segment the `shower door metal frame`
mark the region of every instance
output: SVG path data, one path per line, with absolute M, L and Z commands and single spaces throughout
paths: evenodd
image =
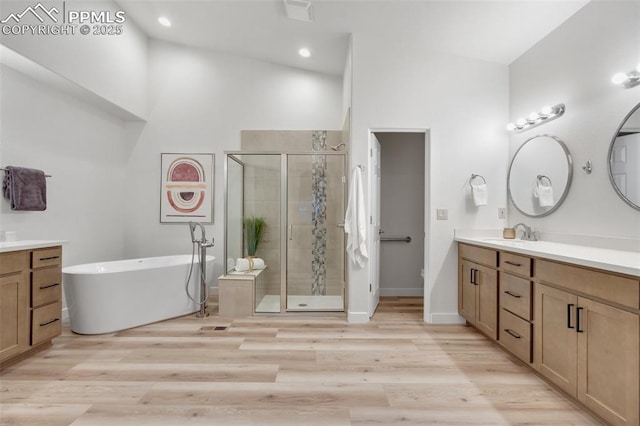
M 291 312 L 299 313 L 310 312 L 346 312 L 347 302 L 347 293 L 346 289 L 347 285 L 346 272 L 347 268 L 346 245 L 346 236 L 343 241 L 343 245 L 342 298 L 342 310 L 328 309 L 302 310 L 295 310 L 287 309 L 287 278 L 288 272 L 287 268 L 288 252 L 289 248 L 288 243 L 288 155 L 317 155 L 340 156 L 343 158 L 343 210 L 346 209 L 348 186 L 348 152 L 344 151 L 333 152 L 319 151 L 289 151 L 285 152 L 277 151 L 225 151 L 225 156 L 258 155 L 280 155 L 281 174 L 280 189 L 281 194 L 280 201 L 280 267 L 281 271 L 280 294 L 280 314 Z M 227 189 L 226 160 L 225 162 L 225 203 L 227 199 L 226 193 Z M 225 255 L 226 257 L 226 235 L 227 219 L 225 215 Z M 227 209 L 225 204 L 225 214 Z
M 244 218 L 244 170 L 245 164 L 238 158 L 233 153 L 225 152 L 224 171 L 224 225 L 224 249 L 223 253 L 224 259 L 224 272 L 225 276 L 229 272 L 227 269 L 227 262 L 228 256 L 227 249 L 228 227 L 228 160 L 231 159 L 240 165 L 243 171 L 243 181 L 241 182 L 243 198 L 242 199 L 242 209 L 241 213 Z M 241 254 L 244 253 L 244 237 L 241 243 Z

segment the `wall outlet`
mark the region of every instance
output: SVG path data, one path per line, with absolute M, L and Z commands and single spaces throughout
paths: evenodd
M 437 209 L 437 220 L 447 220 L 448 218 L 448 210 L 446 209 Z
M 506 208 L 498 208 L 498 218 L 501 219 L 506 219 Z

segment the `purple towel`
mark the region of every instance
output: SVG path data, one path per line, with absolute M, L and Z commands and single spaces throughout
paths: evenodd
M 5 175 L 3 183 L 3 195 L 10 202 L 12 210 L 41 211 L 46 210 L 46 180 L 44 172 L 40 170 L 21 167 L 6 166 L 5 171 Z

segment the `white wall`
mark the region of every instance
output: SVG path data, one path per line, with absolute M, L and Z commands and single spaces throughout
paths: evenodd
M 382 241 L 380 248 L 380 296 L 423 296 L 424 281 L 420 273 L 424 266 L 424 222 L 425 172 L 424 167 L 425 133 L 399 133 L 375 132 L 381 146 L 381 194 L 380 227 L 384 232 L 382 238 L 410 236 L 411 242 Z
M 510 137 L 511 157 L 520 145 L 530 137 L 543 133 L 559 136 L 566 144 L 573 157 L 573 181 L 567 198 L 555 213 L 543 218 L 527 218 L 509 206 L 509 224 L 524 222 L 543 232 L 599 235 L 606 236 L 640 238 L 640 213 L 626 204 L 618 197 L 609 181 L 607 170 L 607 155 L 610 143 L 623 118 L 640 100 L 640 85 L 628 90 L 612 84 L 610 79 L 615 72 L 633 70 L 640 61 L 640 2 L 591 2 L 566 21 L 563 25 L 533 47 L 510 66 L 510 120 L 525 116 L 546 104 L 565 103 L 567 110 L 563 117 L 537 128 Z M 583 173 L 582 166 L 589 159 L 593 164 L 593 174 Z
M 123 190 L 127 143 L 125 127 L 122 121 L 65 93 L 54 90 L 10 68 L 2 66 L 1 80 L 2 90 L 1 107 L 2 125 L 0 131 L 0 166 L 14 165 L 40 169 L 51 176 L 47 181 L 47 210 L 42 212 L 12 211 L 8 202 L 3 197 L 0 203 L 1 220 L 0 228 L 17 232 L 17 239 L 59 239 L 68 241 L 63 250 L 63 265 L 69 265 L 122 258 L 124 246 L 124 218 L 131 206 Z
M 351 166 L 368 163 L 367 137 L 369 129 L 430 129 L 429 151 L 424 155 L 429 159 L 426 193 L 426 231 L 429 236 L 425 252 L 428 260 L 425 273 L 425 319 L 430 322 L 457 322 L 457 252 L 453 238 L 453 228 L 502 228 L 505 223 L 497 217 L 497 208 L 506 207 L 507 135 L 504 128 L 508 110 L 508 70 L 506 66 L 434 52 L 423 51 L 411 40 L 396 40 L 357 33 L 353 38 L 353 98 Z M 356 269 L 350 262 L 349 279 L 349 318 L 353 321 L 366 321 L 369 274 L 367 269 Z M 470 202 L 468 180 L 472 173 L 484 175 L 489 186 L 489 205 L 477 208 Z M 448 221 L 435 221 L 436 208 L 448 208 Z
M 215 153 L 215 204 L 213 225 L 206 225 L 208 237 L 214 236 L 217 245 L 208 252 L 216 257 L 215 277 L 223 273 L 224 197 L 224 151 L 240 150 L 240 130 L 281 130 L 340 129 L 342 124 L 341 106 L 342 98 L 342 86 L 340 77 L 318 74 L 231 55 L 190 48 L 153 40 L 150 44 L 150 95 L 151 107 L 146 125 L 133 124 L 129 127 L 131 142 L 127 168 L 127 186 L 126 195 L 132 204 L 126 220 L 126 257 L 149 256 L 191 252 L 191 244 L 187 226 L 183 224 L 159 224 L 160 153 L 164 152 Z
M 147 37 L 130 19 L 122 23 L 123 31 L 122 35 L 81 35 L 77 30 L 75 35 L 0 35 L 1 43 L 26 57 L 138 116 L 144 118 L 147 112 Z M 120 8 L 112 1 L 66 1 L 66 10 L 107 11 L 115 12 Z M 21 13 L 26 7 L 35 5 L 33 1 L 3 1 L 2 10 L 3 18 L 10 13 Z M 58 2 L 45 4 L 47 6 L 61 7 Z

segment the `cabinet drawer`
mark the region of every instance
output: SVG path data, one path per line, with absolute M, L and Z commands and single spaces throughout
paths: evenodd
M 500 252 L 500 267 L 502 270 L 511 272 L 528 277 L 532 276 L 531 275 L 531 269 L 532 259 L 528 257 L 506 252 Z
M 20 272 L 23 270 L 28 268 L 27 262 L 26 251 L 19 251 L 15 252 L 9 252 L 0 254 L 0 275 L 2 275 Z
M 61 302 L 57 302 L 47 305 L 32 310 L 32 325 L 31 344 L 34 345 L 50 340 L 60 334 L 62 329 L 61 320 Z
M 572 266 L 545 260 L 536 260 L 535 267 L 535 277 L 538 282 L 553 284 L 589 296 L 593 296 L 608 301 L 636 309 L 640 309 L 640 284 L 638 280 L 602 272 L 595 271 L 576 266 Z
M 500 272 L 500 307 L 505 309 L 518 316 L 528 321 L 532 319 L 531 314 L 531 282 L 527 279 L 521 278 L 504 272 Z
M 497 251 L 489 249 L 472 246 L 464 244 L 459 244 L 459 257 L 476 262 L 482 264 L 493 267 L 497 267 Z
M 35 250 L 32 251 L 31 262 L 31 267 L 35 269 L 35 268 L 39 268 L 51 266 L 57 266 L 61 265 L 61 260 L 62 250 L 60 246 L 57 247 Z
M 499 341 L 503 346 L 520 359 L 527 363 L 531 363 L 531 324 L 503 309 L 500 309 L 500 326 Z
M 32 273 L 31 287 L 32 303 L 32 308 L 56 301 L 61 300 L 61 272 L 60 268 L 54 267 L 44 269 L 34 270 Z

